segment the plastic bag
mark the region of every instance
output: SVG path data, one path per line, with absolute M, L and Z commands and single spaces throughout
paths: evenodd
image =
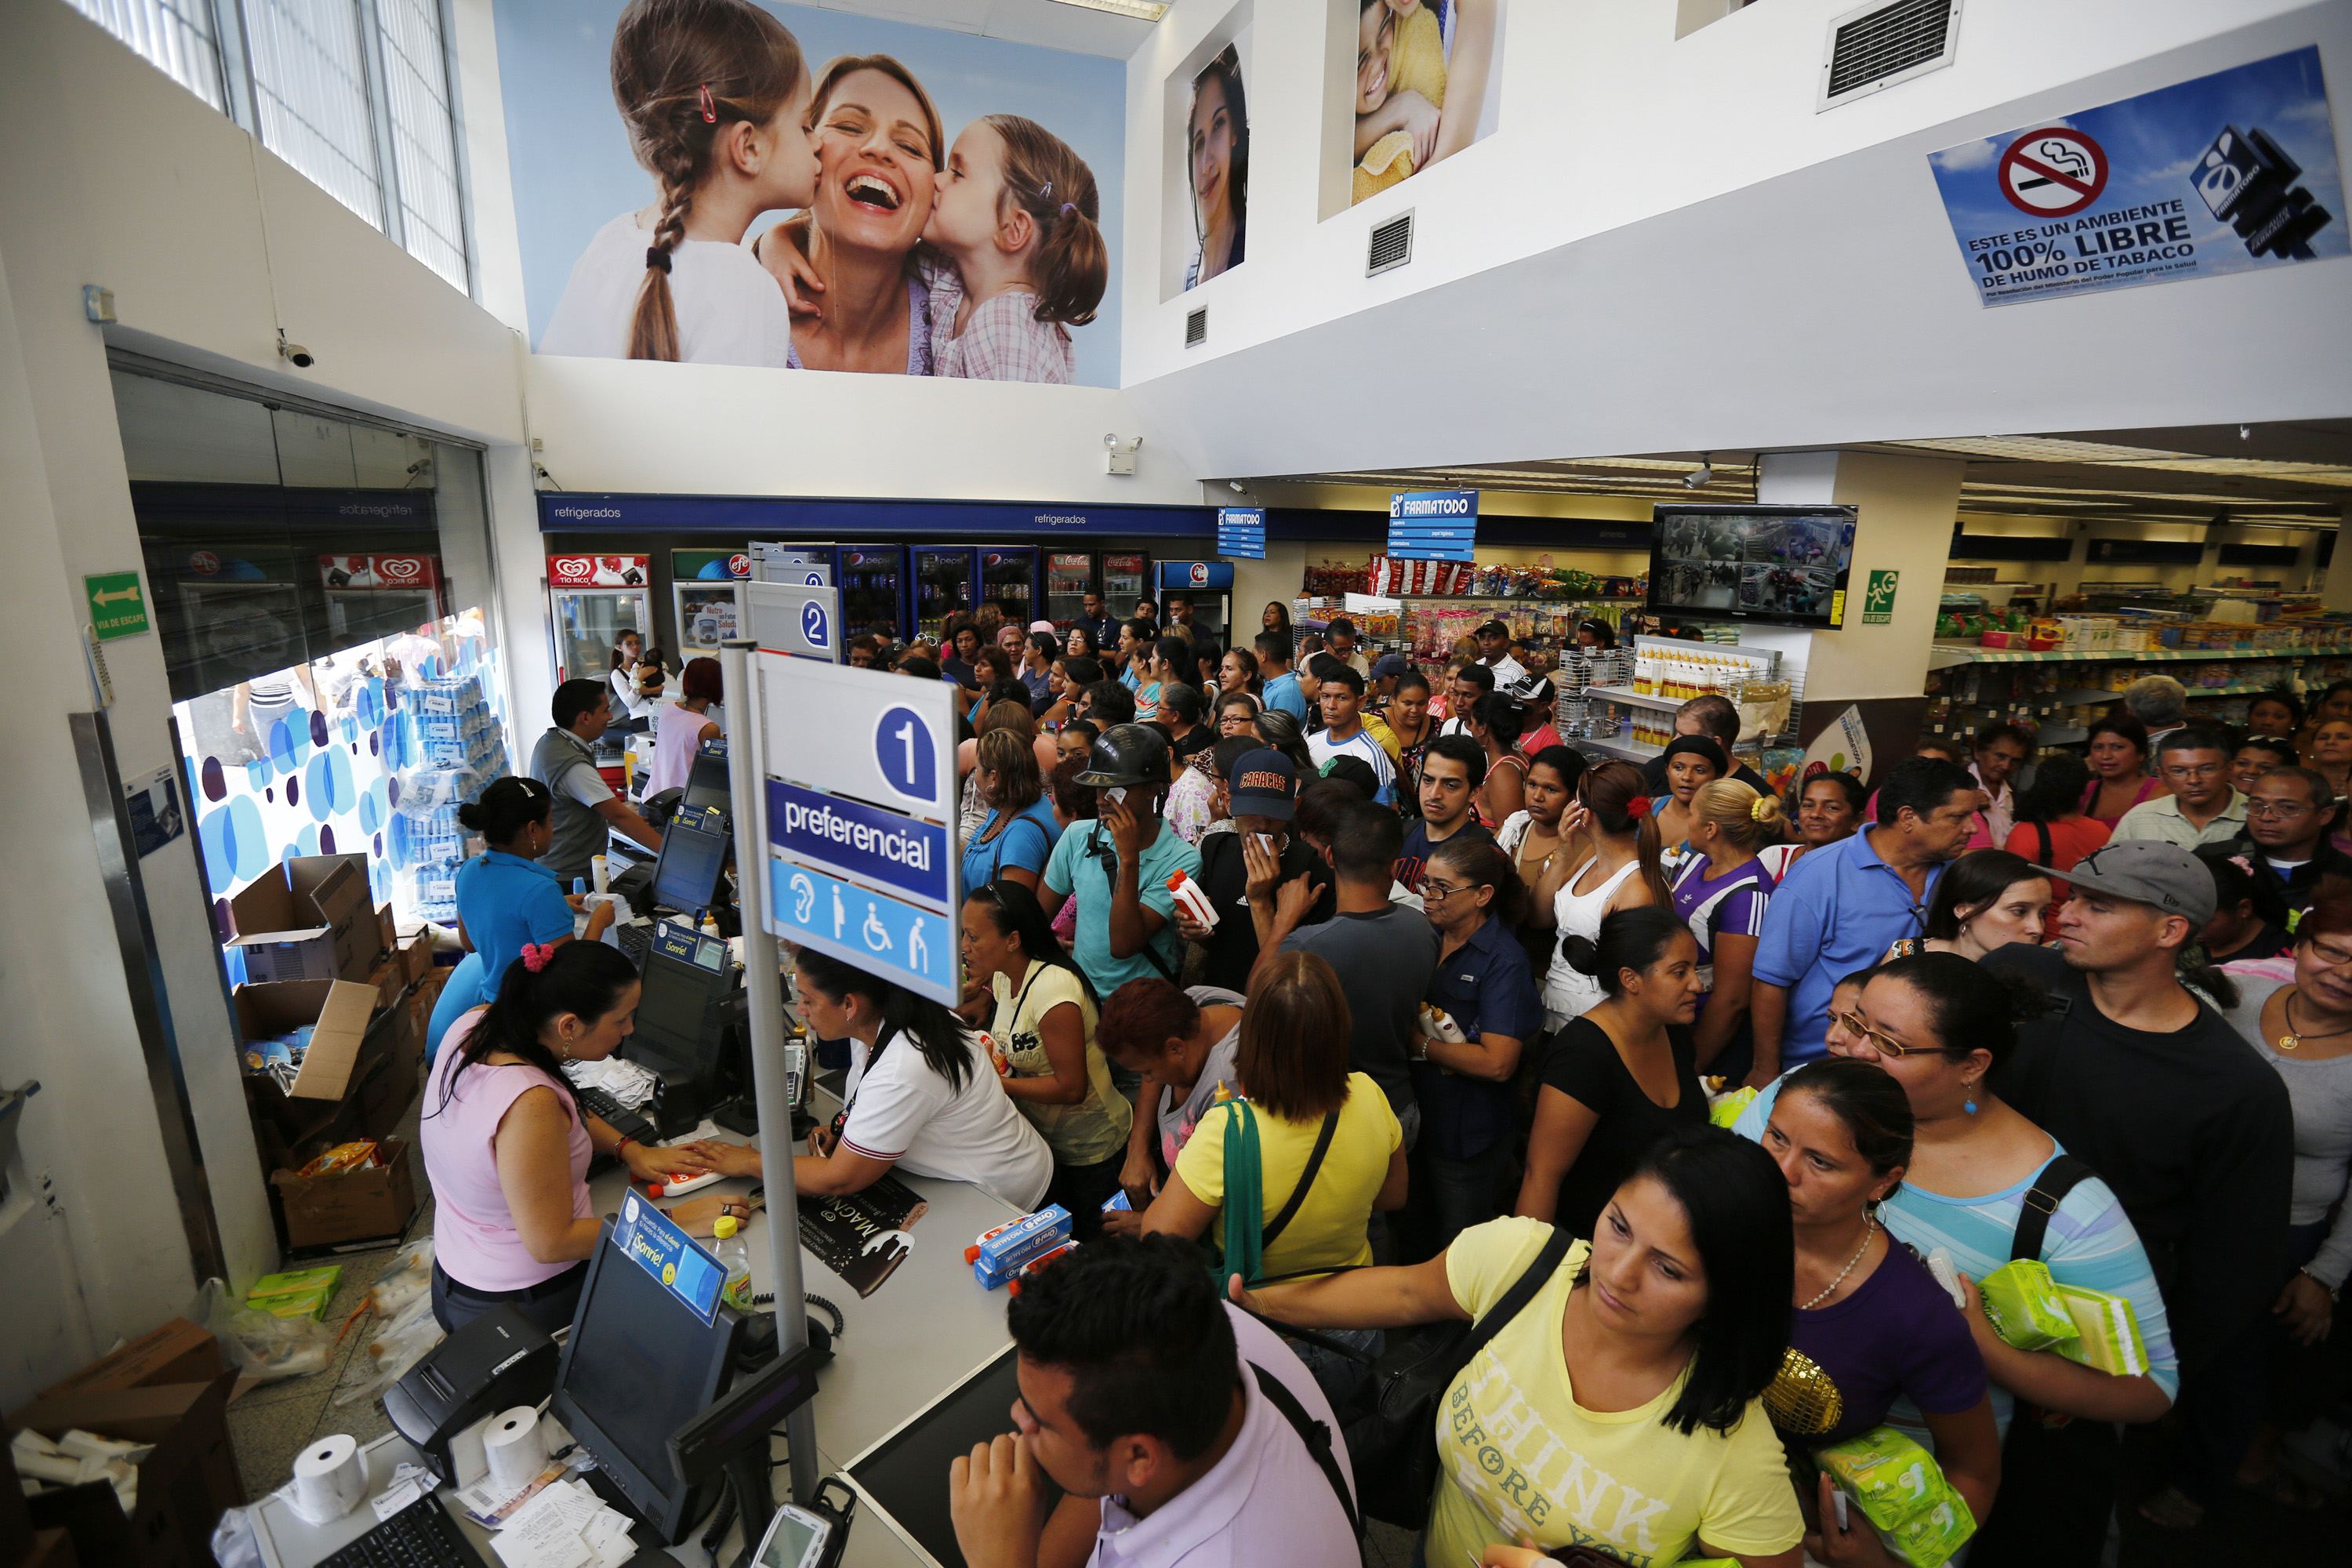
M 244 1507 L 231 1507 L 224 1511 L 212 1532 L 211 1550 L 217 1568 L 264 1568 L 264 1559 L 258 1543 L 253 1518 L 259 1504 Z
M 387 1319 L 353 1364 L 363 1369 L 363 1374 L 337 1392 L 331 1403 L 338 1407 L 371 1403 L 400 1379 L 446 1336 L 432 1313 L 429 1291 L 413 1298 L 406 1306 Z
M 419 1299 L 429 1295 L 435 1247 L 429 1237 L 411 1244 L 396 1253 L 370 1291 L 369 1307 L 387 1319 L 399 1315 Z
M 246 1307 L 227 1289 L 223 1280 L 207 1279 L 200 1293 L 197 1316 L 242 1371 L 263 1382 L 324 1372 L 330 1363 L 336 1339 L 333 1329 L 309 1317 L 283 1318 Z

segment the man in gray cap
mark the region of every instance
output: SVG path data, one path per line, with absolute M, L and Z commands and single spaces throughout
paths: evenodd
M 2115 841 L 2063 871 L 2034 868 L 2072 885 L 2073 895 L 2060 915 L 2057 949 L 2010 946 L 1985 958 L 1986 971 L 2024 980 L 2051 998 L 2051 1011 L 2020 1025 L 2015 1049 L 1992 1066 L 1990 1087 L 2095 1172 L 2116 1192 L 2148 1252 L 2163 1290 L 2181 1375 L 2180 1431 L 2168 1489 L 2142 1503 L 2142 1512 L 2174 1528 L 2188 1528 L 2221 1495 L 2264 1410 L 2264 1336 L 2286 1267 L 2294 1130 L 2284 1081 L 2222 1016 L 2181 984 L 2178 961 L 2216 908 L 2213 879 L 2190 851 L 2167 842 Z M 2208 971 L 2198 978 L 2225 1005 L 2236 1000 L 2227 977 Z
M 1097 996 L 1107 997 L 1128 981 L 1155 975 L 1179 984 L 1183 959 L 1169 879 L 1179 872 L 1197 879 L 1201 864 L 1197 850 L 1162 823 L 1161 809 L 1171 781 L 1169 747 L 1159 730 L 1142 724 L 1119 723 L 1104 730 L 1090 747 L 1087 769 L 1076 775 L 1076 784 L 1097 790 L 1098 818 L 1073 823 L 1055 846 L 1039 890 L 1039 902 L 1049 921 L 1070 896 L 1078 899 L 1072 946 L 1073 957 Z

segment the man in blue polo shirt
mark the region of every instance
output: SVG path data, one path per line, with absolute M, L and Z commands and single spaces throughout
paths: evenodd
M 1918 936 L 1942 866 L 1962 853 L 1983 798 L 1976 780 L 1960 765 L 1937 757 L 1912 757 L 1895 765 L 1878 793 L 1878 820 L 1849 838 L 1799 858 L 1773 895 L 1753 963 L 1755 1064 L 1747 1082 L 1766 1085 L 1786 1069 L 1823 1055 L 1829 1001 L 1837 980 L 1878 963 L 1895 940 Z

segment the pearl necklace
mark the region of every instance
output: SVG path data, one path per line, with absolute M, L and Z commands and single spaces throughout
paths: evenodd
M 1810 1310 L 1834 1293 L 1863 1258 L 1869 1246 L 1875 1228 L 1875 1215 L 1866 1213 L 1864 1236 L 1855 1252 L 1828 1286 L 1813 1298 L 1801 1306 L 1800 1310 Z

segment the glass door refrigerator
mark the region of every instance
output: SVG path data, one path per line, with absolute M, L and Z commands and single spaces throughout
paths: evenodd
M 1150 557 L 1141 552 L 1100 552 L 1098 587 L 1104 600 L 1107 613 L 1116 619 L 1126 619 L 1134 616 L 1138 602 L 1152 595 L 1149 584 Z
M 1095 556 L 1089 552 L 1047 552 L 1045 562 L 1045 616 L 1054 621 L 1057 630 L 1065 632 L 1084 615 L 1084 595 L 1097 591 L 1095 574 Z
M 1204 634 L 1226 643 L 1232 623 L 1233 564 L 1223 561 L 1160 561 L 1155 572 L 1163 627 L 1171 618 L 1167 601 L 1173 596 L 1187 597 L 1192 606 L 1195 640 Z
M 653 641 L 648 557 L 641 555 L 550 555 L 547 560 L 558 681 L 577 678 L 605 679 L 611 672 L 612 650 L 620 630 L 635 630 Z
M 1034 546 L 1010 545 L 982 546 L 980 552 L 981 603 L 1001 605 L 1005 620 L 1025 630 L 1031 622 L 1039 618 L 1038 577 L 1040 550 Z
M 904 584 L 907 580 L 907 548 L 895 545 L 844 545 L 834 547 L 834 568 L 831 580 L 839 591 L 842 621 L 849 636 L 871 635 L 894 643 L 910 635 L 905 620 Z
M 949 618 L 974 609 L 979 584 L 979 551 L 970 547 L 914 546 L 909 549 L 912 594 L 912 634 L 940 640 Z

